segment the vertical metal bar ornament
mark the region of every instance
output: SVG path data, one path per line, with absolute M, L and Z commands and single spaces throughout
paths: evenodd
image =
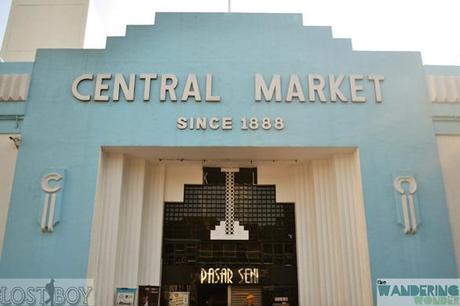
M 226 205 L 225 210 L 225 231 L 227 235 L 232 235 L 234 232 L 234 206 L 235 198 L 234 194 L 235 192 L 234 188 L 235 178 L 235 172 L 225 172 L 225 187 L 226 185 L 225 194 Z
M 235 221 L 235 173 L 240 170 L 237 168 L 222 168 L 221 170 L 225 175 L 225 220 L 220 222 L 220 224 L 213 230 L 211 230 L 210 237 L 211 240 L 249 240 L 249 232 L 245 230 L 243 226 L 239 224 L 239 221 Z
M 41 232 L 53 232 L 54 228 L 55 221 L 56 201 L 57 192 L 61 190 L 62 186 L 55 184 L 51 187 L 50 182 L 57 182 L 62 180 L 63 176 L 58 173 L 50 173 L 42 178 L 41 185 L 42 189 L 45 193 L 43 206 L 41 214 L 40 222 Z
M 415 206 L 415 194 L 417 190 L 417 184 L 414 177 L 410 176 L 397 176 L 394 180 L 393 184 L 396 191 L 401 197 L 401 205 L 402 217 L 404 229 L 404 234 L 416 234 L 418 224 Z M 403 188 L 403 183 L 407 183 L 409 187 L 407 191 Z

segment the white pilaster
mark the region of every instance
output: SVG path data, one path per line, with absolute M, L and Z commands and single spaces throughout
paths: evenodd
M 165 187 L 165 165 L 161 164 L 159 165 L 149 165 L 146 178 L 144 204 L 142 221 L 141 242 L 139 268 L 138 285 L 161 285 L 161 266 L 163 230 L 164 199 Z
M 367 306 L 372 305 L 372 294 L 365 217 L 358 157 L 356 153 L 339 155 L 325 160 L 317 160 L 298 165 L 295 172 L 296 222 L 297 256 L 298 273 L 299 305 L 304 306 L 315 306 L 319 305 L 336 306 Z
M 141 238 L 142 212 L 143 208 L 145 168 L 146 163 L 145 160 L 126 160 L 125 165 L 124 178 L 123 176 L 124 183 L 122 189 L 122 201 L 120 211 L 120 216 L 118 230 L 117 260 L 116 269 L 116 287 L 137 288 L 139 259 Z
M 296 233 L 297 255 L 298 289 L 303 288 L 303 290 L 298 290 L 299 296 L 299 305 L 320 305 L 320 293 L 318 257 L 316 235 L 317 237 L 317 229 L 315 208 L 313 194 L 311 164 L 302 164 L 296 167 L 295 176 L 295 198 Z
M 0 135 L 0 167 L 2 173 L 0 176 L 0 257 L 2 253 L 3 242 L 8 213 L 13 182 L 16 165 L 16 161 L 18 150 L 15 146 L 14 142 L 10 138 L 18 137 L 21 135 L 9 134 Z
M 326 305 L 346 305 L 345 298 L 344 276 L 342 264 L 342 257 L 349 255 L 342 252 L 340 239 L 338 210 L 337 206 L 336 183 L 331 160 L 318 160 L 312 162 L 313 182 L 316 211 L 316 219 L 318 227 L 317 232 L 318 249 L 319 253 L 320 281 L 321 300 Z
M 457 269 L 459 278 L 460 276 L 460 224 L 459 220 L 460 212 L 460 190 L 459 186 L 460 178 L 460 135 L 446 135 L 444 136 L 438 135 L 437 138 L 440 162 L 442 168 L 445 192 L 446 192 L 447 204 L 449 213 L 450 225 L 453 238 L 453 242 L 456 253 Z M 459 89 L 460 87 L 460 79 L 459 81 Z
M 372 305 L 372 291 L 371 286 L 370 263 L 368 252 L 367 234 L 367 230 L 361 183 L 361 178 L 357 153 L 353 154 L 343 154 L 334 156 L 334 168 L 337 184 L 338 210 L 340 217 L 340 235 L 342 242 L 342 247 L 343 253 L 348 254 L 343 259 L 344 274 L 346 278 L 348 301 L 347 305 L 355 305 L 359 306 Z
M 124 159 L 123 155 L 118 153 L 108 154 L 103 153 L 101 159 L 97 187 L 92 229 L 92 237 L 88 270 L 88 278 L 95 278 L 96 305 L 112 305 L 114 298 L 116 259 L 118 237 L 118 227 L 122 194 L 123 179 Z

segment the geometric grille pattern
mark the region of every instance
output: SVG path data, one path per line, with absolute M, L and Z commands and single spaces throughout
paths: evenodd
M 278 292 L 276 296 L 290 296 L 289 305 L 297 305 L 296 247 L 295 226 L 295 208 L 293 203 L 276 203 L 276 185 L 258 185 L 256 177 L 248 181 L 241 179 L 242 171 L 234 172 L 233 186 L 227 186 L 226 182 L 232 182 L 231 174 L 226 181 L 226 171 L 222 172 L 219 180 L 210 180 L 204 184 L 184 185 L 184 202 L 166 202 L 164 208 L 162 264 L 162 284 L 187 284 L 191 282 L 199 282 L 199 273 L 201 268 L 230 267 L 230 268 L 255 267 L 264 272 L 260 276 L 261 286 L 265 286 L 273 281 L 274 286 L 264 287 L 264 295 L 269 289 Z M 248 240 L 212 240 L 209 232 L 222 222 L 225 235 L 225 222 L 228 212 L 231 219 L 231 210 L 227 209 L 227 200 L 233 203 L 233 218 L 249 232 Z M 189 301 L 190 306 L 201 306 L 196 297 L 197 291 L 192 290 Z M 264 300 L 263 305 L 271 305 L 273 298 L 270 294 Z M 226 195 L 232 195 L 233 199 L 228 199 Z
M 219 224 L 219 220 L 225 220 L 225 193 L 225 185 L 184 185 L 184 202 L 166 202 L 164 215 L 165 223 L 165 238 L 178 239 L 202 239 L 209 240 L 209 231 Z M 276 191 L 274 185 L 234 184 L 235 195 L 234 210 L 234 216 L 250 233 L 250 240 L 270 240 L 285 237 L 285 233 L 294 233 L 294 204 L 276 203 Z

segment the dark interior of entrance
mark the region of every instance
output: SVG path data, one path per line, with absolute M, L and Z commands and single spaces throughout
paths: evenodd
M 225 217 L 225 177 L 220 168 L 203 168 L 203 185 L 185 185 L 184 203 L 165 203 L 162 261 L 162 305 L 172 305 L 170 298 L 179 292 L 187 297 L 188 305 L 198 306 L 211 305 L 230 305 L 230 300 L 235 305 L 246 305 L 246 298 L 253 296 L 254 306 L 265 305 L 280 305 L 277 301 L 284 301 L 286 305 L 297 305 L 297 283 L 294 203 L 276 203 L 276 189 L 274 185 L 257 185 L 257 168 L 240 168 L 235 175 L 234 195 L 235 199 L 235 218 L 249 233 L 249 240 L 210 240 L 210 233 Z M 214 271 L 217 276 L 211 280 L 207 277 L 203 283 L 202 271 Z M 221 271 L 227 271 L 224 278 Z
M 198 288 L 197 297 L 198 305 L 211 306 L 227 306 L 228 298 L 227 294 L 228 290 L 226 285 L 217 285 L 213 286 L 203 285 L 199 285 Z

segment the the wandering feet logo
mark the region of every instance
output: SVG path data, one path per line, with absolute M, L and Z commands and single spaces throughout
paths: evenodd
M 402 306 L 425 305 L 460 305 L 460 279 L 377 279 L 377 306 Z
M 94 291 L 93 280 L 89 279 L 0 279 L 0 305 L 3 306 L 23 305 L 58 306 L 70 305 L 77 306 L 94 306 Z

